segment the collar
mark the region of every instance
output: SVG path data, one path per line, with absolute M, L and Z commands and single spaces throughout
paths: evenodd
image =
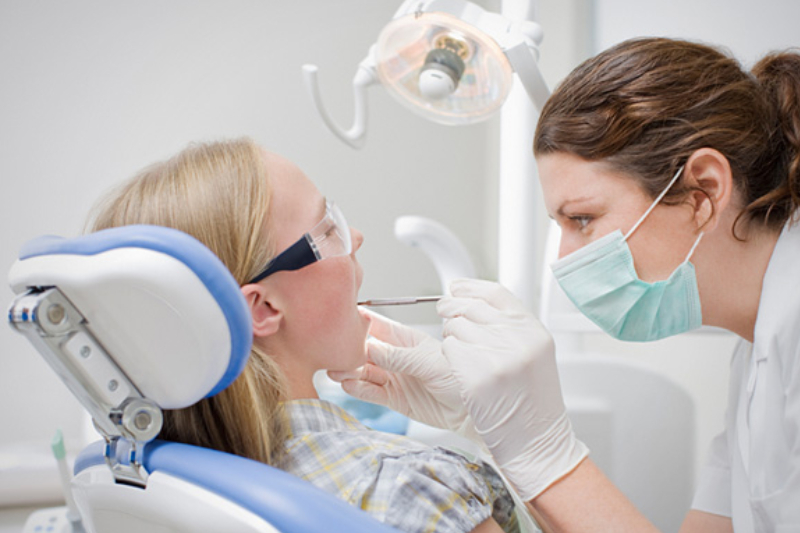
M 289 424 L 290 439 L 313 433 L 336 431 L 366 430 L 367 428 L 354 417 L 337 405 L 327 401 L 318 399 L 300 399 L 283 402 L 282 405 L 287 416 Z

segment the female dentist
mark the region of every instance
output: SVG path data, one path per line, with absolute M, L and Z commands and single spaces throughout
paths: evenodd
M 733 59 L 709 46 L 667 39 L 638 39 L 620 44 L 583 63 L 562 82 L 542 111 L 534 143 L 547 210 L 563 229 L 559 260 L 553 266 L 555 276 L 576 306 L 610 335 L 628 341 L 650 341 L 685 332 L 704 324 L 724 328 L 742 337 L 732 358 L 730 398 L 725 431 L 715 439 L 682 532 L 800 532 L 800 227 L 794 224 L 800 203 L 800 54 L 780 53 L 763 58 L 749 74 Z M 443 343 L 376 316 L 372 334 L 383 341 L 370 344 L 370 364 L 356 375 L 334 375 L 352 395 L 388 405 L 426 423 L 464 430 L 472 423 L 502 469 L 546 527 L 555 531 L 656 531 L 592 462 L 584 445 L 576 439 L 564 410 L 551 338 L 537 320 L 507 291 L 495 283 L 463 279 L 452 284 L 451 294 L 437 305 L 445 322 Z

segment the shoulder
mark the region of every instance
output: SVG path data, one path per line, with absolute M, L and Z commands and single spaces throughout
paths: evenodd
M 800 367 L 800 362 L 796 361 L 800 354 L 800 224 L 786 227 L 781 234 L 777 242 L 764 277 L 755 330 L 754 347 L 757 356 L 768 353 L 770 358 L 775 357 L 786 372 Z
M 415 531 L 422 525 L 436 523 L 435 531 L 470 531 L 476 526 L 490 517 L 494 517 L 501 524 L 510 519 L 513 512 L 513 502 L 500 477 L 492 468 L 484 463 L 472 463 L 462 456 L 441 448 L 430 448 L 396 456 L 382 458 L 380 472 L 364 490 L 361 505 L 365 508 L 385 509 L 384 521 L 402 530 Z
M 434 530 L 438 532 L 468 532 L 492 516 L 501 525 L 515 520 L 513 500 L 498 474 L 488 465 L 478 462 L 474 463 L 455 453 L 439 448 L 431 448 L 406 438 L 372 431 L 348 431 L 304 436 L 293 440 L 281 468 L 305 479 L 368 512 L 377 519 L 402 531 L 418 532 Z
M 303 401 L 287 405 L 293 431 L 285 446 L 285 453 L 276 466 L 302 478 L 368 512 L 378 519 L 403 531 L 425 531 L 432 528 L 438 532 L 468 532 L 492 516 L 501 525 L 512 523 L 515 517 L 513 500 L 498 473 L 489 465 L 480 461 L 471 462 L 461 455 L 442 448 L 435 448 L 406 437 L 370 430 L 362 426 L 356 427 L 338 410 L 317 402 Z

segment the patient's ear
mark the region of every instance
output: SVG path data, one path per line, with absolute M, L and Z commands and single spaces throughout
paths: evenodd
M 252 317 L 253 333 L 255 337 L 264 337 L 272 335 L 277 332 L 280 326 L 282 315 L 281 311 L 272 305 L 266 288 L 258 284 L 246 284 L 241 289 L 249 308 Z

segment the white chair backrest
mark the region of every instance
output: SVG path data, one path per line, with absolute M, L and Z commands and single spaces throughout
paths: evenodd
M 252 338 L 249 312 L 234 279 L 216 256 L 198 241 L 180 231 L 154 226 L 126 226 L 71 239 L 44 236 L 26 244 L 8 276 L 13 292 L 20 294 L 33 287 L 57 287 L 84 317 L 87 327 L 144 397 L 167 409 L 184 407 L 217 392 L 232 382 L 246 363 Z

